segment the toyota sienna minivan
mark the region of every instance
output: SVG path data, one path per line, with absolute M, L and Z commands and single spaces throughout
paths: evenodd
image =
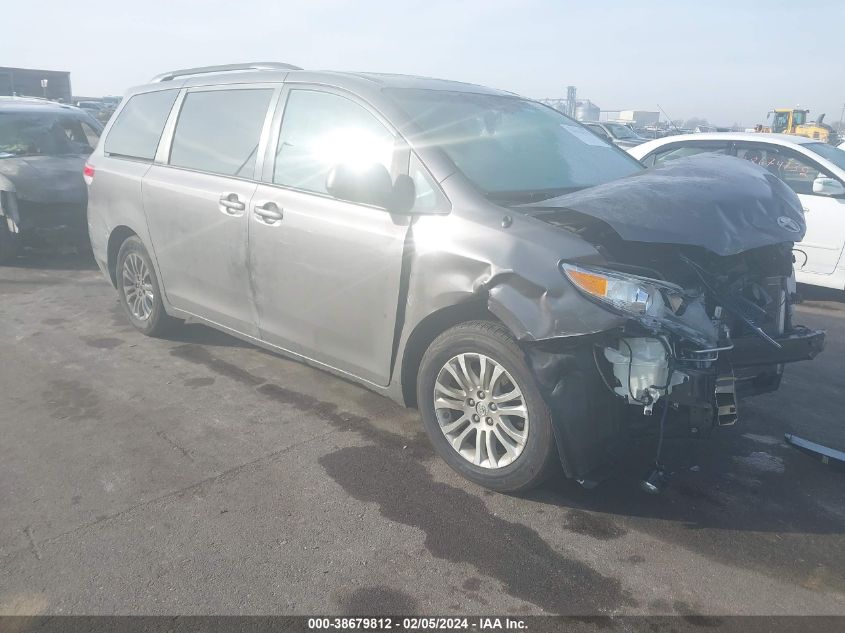
M 158 336 L 180 321 L 197 321 L 352 380 L 419 411 L 436 453 L 466 478 L 493 489 L 513 492 L 537 485 L 559 464 L 567 477 L 595 482 L 638 432 L 668 429 L 698 437 L 738 420 L 737 398 L 778 389 L 786 363 L 813 358 L 823 347 L 824 333 L 793 324 L 794 285 L 792 247 L 805 230 L 800 202 L 783 182 L 755 165 L 729 157 L 686 158 L 647 172 L 636 160 L 550 107 L 501 91 L 451 81 L 372 73 L 310 72 L 287 64 L 261 63 L 168 72 L 127 93 L 85 168 L 91 243 L 100 268 L 116 288 L 129 322 L 144 334 Z

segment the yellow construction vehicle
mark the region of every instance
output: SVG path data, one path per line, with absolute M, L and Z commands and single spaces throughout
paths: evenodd
M 767 115 L 767 119 L 774 115 L 771 126 L 757 125 L 755 130 L 761 132 L 770 132 L 797 135 L 833 144 L 838 144 L 838 136 L 833 128 L 823 122 L 824 114 L 820 115 L 816 122 L 807 122 L 808 109 L 784 109 L 771 110 Z

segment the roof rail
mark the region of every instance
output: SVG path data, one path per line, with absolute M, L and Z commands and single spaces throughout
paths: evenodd
M 303 70 L 300 67 L 290 64 L 275 62 L 250 62 L 244 63 L 199 67 L 176 70 L 167 72 L 157 75 L 150 80 L 150 83 L 155 83 L 173 80 L 178 77 L 192 75 L 247 70 Z

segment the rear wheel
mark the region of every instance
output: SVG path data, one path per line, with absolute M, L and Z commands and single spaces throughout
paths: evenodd
M 475 321 L 455 326 L 435 339 L 423 357 L 418 378 L 418 404 L 429 436 L 438 454 L 454 469 L 467 478 L 485 487 L 504 492 L 523 491 L 539 485 L 552 471 L 557 455 L 550 412 L 535 383 L 522 351 L 507 330 L 499 323 Z
M 148 253 L 139 238 L 133 236 L 125 240 L 119 249 L 116 266 L 116 277 L 120 302 L 132 325 L 142 333 L 149 336 L 161 336 L 179 321 L 166 314 L 163 304 L 160 286 Z

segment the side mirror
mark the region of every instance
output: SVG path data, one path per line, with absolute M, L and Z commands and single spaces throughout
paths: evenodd
M 408 214 L 413 206 L 415 198 L 414 180 L 404 175 L 399 176 L 394 185 L 386 166 L 376 163 L 363 167 L 346 164 L 335 165 L 328 173 L 326 181 L 326 189 L 329 194 L 338 199 L 381 207 L 392 213 Z
M 387 208 L 393 190 L 393 186 L 389 172 L 383 165 L 374 163 L 366 166 L 354 166 L 347 164 L 339 164 L 332 167 L 327 176 L 326 183 L 326 191 L 334 197 L 343 200 Z
M 845 194 L 845 186 L 843 186 L 841 182 L 833 178 L 822 176 L 818 176 L 813 182 L 813 194 L 832 196 L 840 196 Z

